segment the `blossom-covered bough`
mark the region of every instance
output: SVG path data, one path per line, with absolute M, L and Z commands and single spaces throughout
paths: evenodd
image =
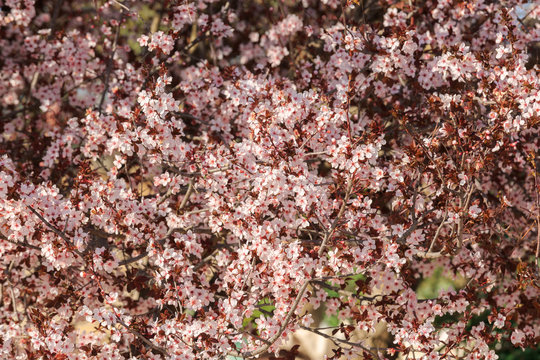
M 281 349 L 289 336 L 300 328 L 335 342 L 334 358 L 401 359 L 496 359 L 496 346 L 535 347 L 540 341 L 540 91 L 539 64 L 540 6 L 521 1 L 377 1 L 304 0 L 300 1 L 119 1 L 64 1 L 2 0 L 0 14 L 0 353 L 1 359 L 199 359 L 254 358 L 274 353 L 289 360 L 298 349 Z M 461 285 L 427 299 L 418 296 L 418 284 L 438 269 Z M 391 338 L 386 347 L 375 347 L 367 338 L 383 322 Z M 319 306 L 340 323 L 329 331 L 313 314 Z

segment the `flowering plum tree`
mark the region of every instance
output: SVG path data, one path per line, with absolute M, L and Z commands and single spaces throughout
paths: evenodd
M 331 339 L 337 346 L 333 359 L 496 359 L 495 347 L 503 342 L 525 349 L 540 343 L 540 132 L 539 21 L 540 7 L 514 0 L 383 0 L 347 1 L 332 0 L 64 1 L 0 0 L 0 358 L 5 359 L 247 359 L 269 354 L 293 360 L 297 347 L 279 352 L 288 337 L 300 328 Z M 420 282 L 442 267 L 445 276 L 461 280 L 462 286 L 441 291 L 435 298 L 421 298 L 416 291 Z M 378 323 L 384 323 L 391 338 L 386 348 L 375 348 L 354 334 L 361 331 L 372 333 Z M 340 324 L 326 332 L 312 314 L 320 306 Z M 82 330 L 80 322 L 92 323 L 93 331 Z

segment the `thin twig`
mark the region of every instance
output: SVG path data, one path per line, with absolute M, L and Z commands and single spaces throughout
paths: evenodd
M 2 234 L 0 234 L 0 239 L 6 241 L 15 245 L 18 245 L 26 247 L 32 249 L 37 250 L 41 250 L 41 248 L 37 246 L 27 243 L 26 241 L 22 242 L 18 242 L 10 240 Z
M 311 328 L 304 326 L 300 326 L 300 328 L 314 333 L 318 335 L 327 339 L 331 340 L 334 344 L 339 346 L 338 342 L 339 343 L 345 344 L 353 347 L 357 347 L 367 352 L 374 357 L 378 359 L 380 359 L 380 358 L 377 353 L 374 352 L 369 348 L 359 343 L 355 343 L 342 339 L 337 338 L 333 336 L 326 334 L 316 329 Z
M 465 212 L 467 212 L 471 198 L 474 188 L 472 181 L 469 185 L 466 195 L 465 194 L 466 198 L 464 205 L 463 203 L 461 210 Z M 458 238 L 458 250 L 462 247 L 463 229 L 463 218 L 464 214 L 461 214 L 458 223 L 458 230 L 457 234 Z
M 179 210 L 181 210 L 184 208 L 188 201 L 193 191 L 194 185 L 194 179 L 190 179 L 186 193 L 179 207 Z
M 20 319 L 19 312 L 17 308 L 17 305 L 15 297 L 13 290 L 13 286 L 10 287 L 10 292 L 12 304 L 13 309 L 16 315 L 17 321 L 19 323 L 20 323 Z
M 83 255 L 74 245 L 66 234 L 57 228 L 48 221 L 32 207 L 28 204 L 27 206 L 40 220 L 56 234 L 66 242 L 79 256 L 83 257 Z
M 536 246 L 535 257 L 537 268 L 537 273 L 540 274 L 540 257 L 539 259 L 540 253 L 540 187 L 538 183 L 538 170 L 536 164 L 536 157 L 532 157 L 532 162 L 534 170 L 534 186 L 536 194 L 536 211 L 537 233 L 537 242 Z
M 160 347 L 156 345 L 149 340 L 139 332 L 133 329 L 132 329 L 119 318 L 118 318 L 117 322 L 123 326 L 124 328 L 137 337 L 147 345 L 154 350 L 166 356 L 168 355 L 168 354 L 165 348 Z
M 443 217 L 443 219 L 438 227 L 430 245 L 427 252 L 429 253 L 433 251 L 432 250 L 435 244 L 436 243 L 442 229 L 446 223 L 446 222 L 448 215 L 448 203 L 447 201 L 445 208 L 445 213 Z
M 112 63 L 116 52 L 122 19 L 121 19 L 117 27 L 115 36 L 112 47 L 112 53 L 109 58 L 107 64 L 105 78 L 105 87 L 102 94 L 98 108 L 98 112 L 100 116 L 102 113 L 102 107 L 109 88 L 109 81 L 110 75 L 112 68 Z
M 113 0 L 111 1 L 120 7 L 128 12 L 131 12 L 131 10 L 125 5 L 116 0 Z

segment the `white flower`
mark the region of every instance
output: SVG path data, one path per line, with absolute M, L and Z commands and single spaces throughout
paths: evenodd
M 469 215 L 473 218 L 477 218 L 480 213 L 482 212 L 480 208 L 476 205 L 472 205 L 469 209 Z
M 524 339 L 525 339 L 525 335 L 524 332 L 518 329 L 515 329 L 510 338 L 511 341 L 513 345 L 520 345 L 522 344 Z
M 497 328 L 502 328 L 504 326 L 506 319 L 506 317 L 504 315 L 500 314 L 498 314 L 497 318 L 494 323 L 494 326 Z

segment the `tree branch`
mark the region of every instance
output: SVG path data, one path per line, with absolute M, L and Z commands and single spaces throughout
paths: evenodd
M 378 359 L 380 359 L 379 355 L 371 350 L 371 349 L 365 346 L 360 343 L 355 343 L 342 339 L 337 338 L 333 336 L 326 334 L 322 332 L 317 329 L 315 329 L 300 325 L 300 328 L 314 333 L 320 336 L 330 340 L 337 346 L 339 346 L 339 343 L 348 345 L 353 347 L 357 347 L 360 348 L 374 357 Z

